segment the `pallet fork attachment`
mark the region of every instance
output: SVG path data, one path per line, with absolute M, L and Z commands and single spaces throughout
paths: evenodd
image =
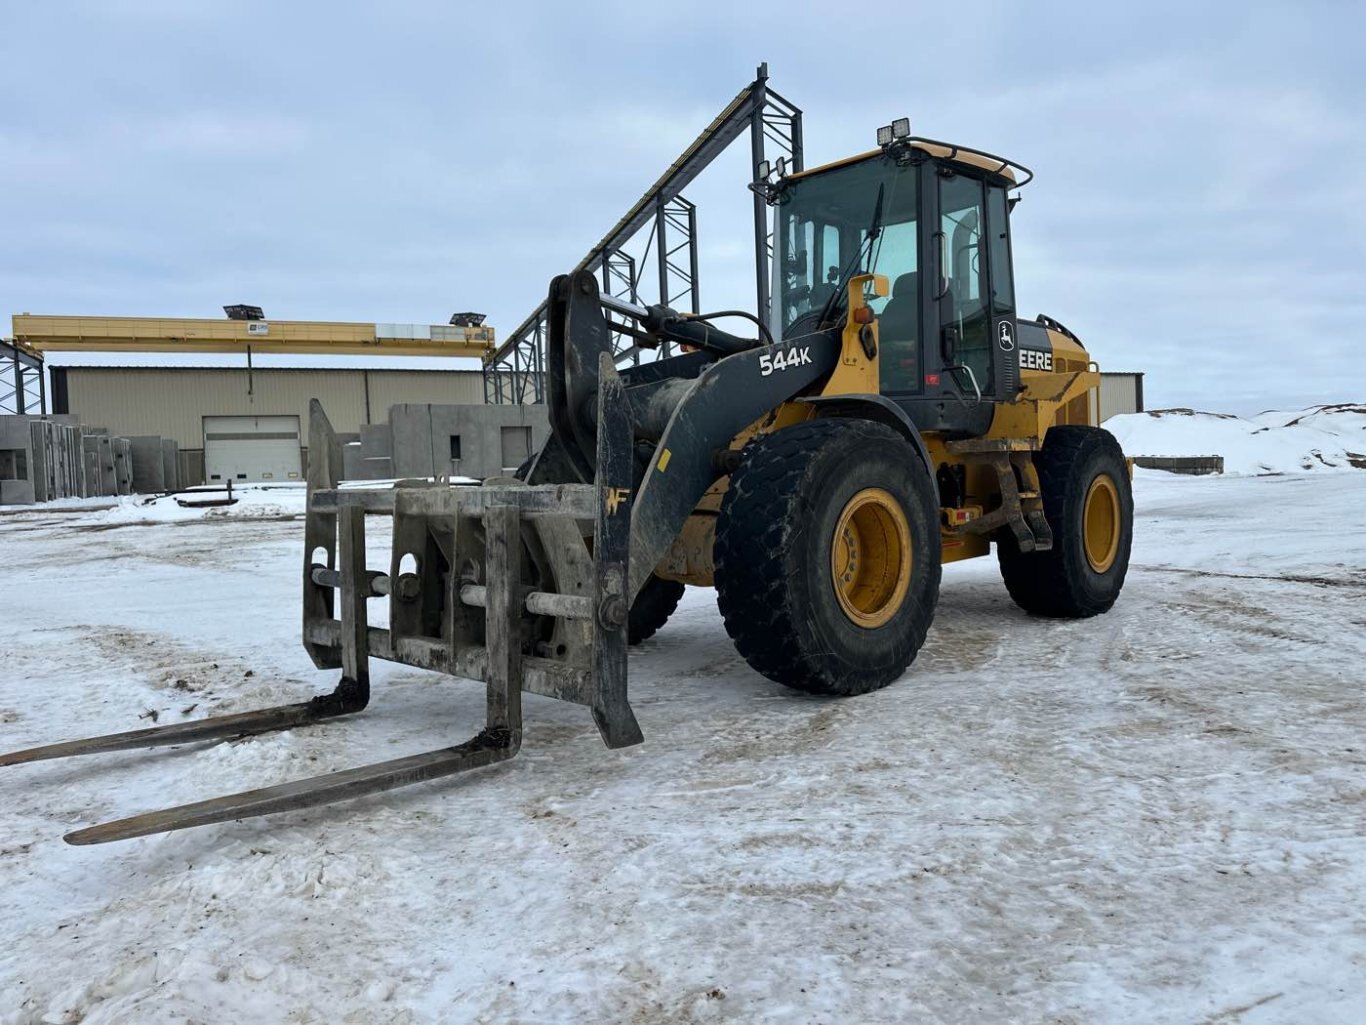
M 72 832 L 64 839 L 73 844 L 93 844 L 331 803 L 507 761 L 521 748 L 523 690 L 588 705 L 606 745 L 615 748 L 641 743 L 642 735 L 628 700 L 626 666 L 632 497 L 632 427 L 624 387 L 607 352 L 600 354 L 595 483 L 533 486 L 503 478 L 483 486 L 451 487 L 441 483 L 385 489 L 339 489 L 340 452 L 334 432 L 316 399 L 312 405 L 303 581 L 304 645 L 319 668 L 341 668 L 343 678 L 334 692 L 307 702 L 40 747 L 0 756 L 0 766 L 69 756 L 242 737 L 309 724 L 363 710 L 369 699 L 369 658 L 376 657 L 485 682 L 487 721 L 482 730 L 463 744 L 353 769 L 133 816 Z M 392 562 L 387 574 L 366 567 L 365 515 L 393 516 Z M 370 627 L 365 605 L 372 596 L 390 598 L 390 627 Z

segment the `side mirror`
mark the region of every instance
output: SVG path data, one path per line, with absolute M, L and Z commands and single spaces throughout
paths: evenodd
M 955 325 L 945 325 L 941 330 L 941 357 L 946 366 L 957 365 L 956 353 L 958 342 L 958 331 Z

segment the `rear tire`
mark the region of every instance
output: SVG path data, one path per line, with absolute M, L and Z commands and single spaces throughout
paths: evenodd
M 923 461 L 901 436 L 886 426 L 862 420 L 829 419 L 805 422 L 749 442 L 722 502 L 715 545 L 715 583 L 725 627 L 749 665 L 769 679 L 803 691 L 831 695 L 857 695 L 883 687 L 901 676 L 923 644 L 937 601 L 941 572 L 936 490 Z
M 1006 588 L 1017 605 L 1032 615 L 1056 618 L 1083 618 L 1107 612 L 1117 599 L 1127 574 L 1132 538 L 1133 505 L 1130 478 L 1121 448 L 1109 432 L 1097 427 L 1067 425 L 1050 428 L 1034 462 L 1040 478 L 1045 515 L 1054 537 L 1051 551 L 1022 553 L 1012 537 L 1004 533 L 998 540 L 998 559 Z

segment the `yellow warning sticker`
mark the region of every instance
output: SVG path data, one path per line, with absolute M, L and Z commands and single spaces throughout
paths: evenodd
M 659 472 L 665 472 L 671 457 L 671 451 L 665 448 L 658 457 L 657 468 Z

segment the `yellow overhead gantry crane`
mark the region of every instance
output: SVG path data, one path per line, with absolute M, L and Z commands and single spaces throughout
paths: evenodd
M 495 334 L 479 314 L 455 314 L 448 325 L 430 325 L 266 320 L 257 306 L 226 306 L 227 319 L 53 316 L 17 314 L 12 317 L 13 337 L 0 340 L 0 413 L 46 413 L 45 353 L 54 352 L 200 353 L 239 353 L 245 355 L 249 372 L 253 354 L 301 354 L 395 356 L 486 357 L 495 350 Z M 38 406 L 31 405 L 35 392 Z
M 12 343 L 36 357 L 55 351 L 279 354 L 311 354 L 401 356 L 482 357 L 494 350 L 494 330 L 481 324 L 426 325 L 296 321 L 253 319 L 202 319 L 16 315 L 12 316 Z

